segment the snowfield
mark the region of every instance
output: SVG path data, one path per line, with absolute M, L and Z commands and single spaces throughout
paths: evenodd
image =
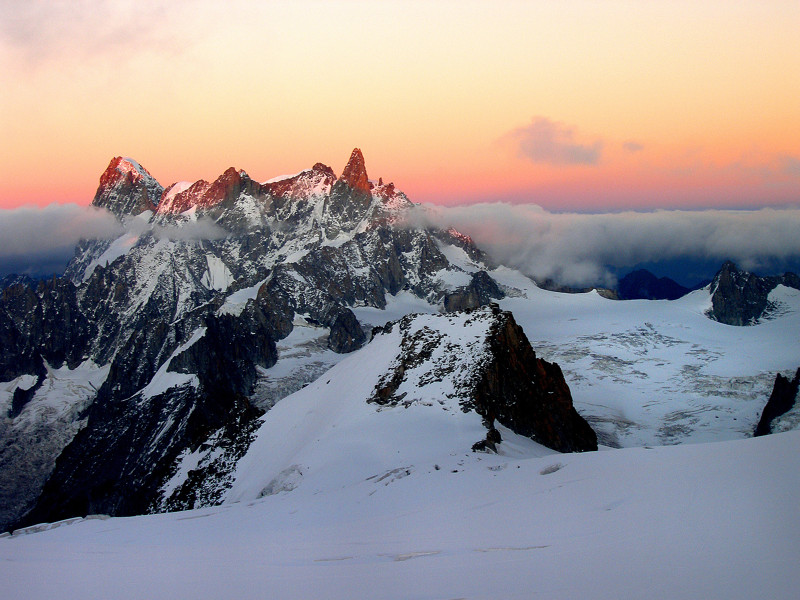
M 277 492 L 257 500 L 183 513 L 72 522 L 51 530 L 0 539 L 0 568 L 5 598 L 99 598 L 238 598 L 423 599 L 446 598 L 595 598 L 710 599 L 795 598 L 800 581 L 800 523 L 796 509 L 800 486 L 800 431 L 759 438 L 727 442 L 523 458 L 467 453 L 435 468 L 385 473 L 318 494 L 312 487 Z M 370 459 L 360 450 L 348 456 L 359 467 Z
M 561 365 L 577 410 L 596 430 L 600 444 L 616 447 L 634 447 L 729 440 L 751 437 L 779 371 L 791 378 L 800 364 L 800 292 L 779 285 L 770 298 L 777 303 L 772 315 L 755 326 L 735 327 L 713 321 L 704 314 L 711 307 L 708 289 L 700 289 L 674 301 L 631 300 L 619 301 L 605 299 L 595 292 L 580 294 L 562 294 L 539 289 L 517 272 L 502 267 L 490 273 L 506 290 L 509 296 L 500 302 L 501 309 L 510 310 L 526 333 L 538 356 Z

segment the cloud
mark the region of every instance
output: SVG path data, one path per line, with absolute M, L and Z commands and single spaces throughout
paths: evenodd
M 205 217 L 201 217 L 194 221 L 185 222 L 179 225 L 171 225 L 167 226 L 159 225 L 154 225 L 152 229 L 153 235 L 158 239 L 163 239 L 179 241 L 214 240 L 222 239 L 228 236 L 229 232 L 217 224 L 211 219 Z
M 644 146 L 640 143 L 635 141 L 628 141 L 623 144 L 623 148 L 627 151 L 631 153 L 637 153 L 643 150 Z
M 0 277 L 10 273 L 17 273 L 38 276 L 62 273 L 73 254 L 76 246 L 81 239 L 114 239 L 124 234 L 130 234 L 137 237 L 151 235 L 155 238 L 176 241 L 218 240 L 228 236 L 229 232 L 207 217 L 174 225 L 152 224 L 142 218 L 129 217 L 122 224 L 111 212 L 92 206 L 81 206 L 74 204 L 52 204 L 45 207 L 28 207 L 0 210 Z
M 0 44 L 18 50 L 29 64 L 37 65 L 53 58 L 60 59 L 67 55 L 81 61 L 107 55 L 117 60 L 137 51 L 176 51 L 190 43 L 192 38 L 186 30 L 181 36 L 173 24 L 180 23 L 180 3 L 167 3 L 154 0 L 121 1 L 116 0 L 27 0 L 23 2 L 0 2 Z
M 599 214 L 551 213 L 535 205 L 513 205 L 502 203 L 486 203 L 460 207 L 423 206 L 414 217 L 415 222 L 444 227 L 452 226 L 472 237 L 479 246 L 500 262 L 541 280 L 552 279 L 561 284 L 577 286 L 613 285 L 615 280 L 611 267 L 631 267 L 640 263 L 685 258 L 723 260 L 732 259 L 745 269 L 755 269 L 774 260 L 792 260 L 800 257 L 800 209 L 727 210 L 630 212 Z
M 0 276 L 13 272 L 35 275 L 44 275 L 62 271 L 73 254 L 76 245 L 80 239 L 110 239 L 123 233 L 123 227 L 112 214 L 102 209 L 71 204 L 52 204 L 45 207 L 23 207 L 0 211 Z
M 595 165 L 600 161 L 603 145 L 602 140 L 597 140 L 590 144 L 583 144 L 576 141 L 574 128 L 558 122 L 553 121 L 545 117 L 534 117 L 529 125 L 512 130 L 501 138 L 501 142 L 511 145 L 519 157 L 527 159 L 535 163 L 543 163 L 559 165 Z

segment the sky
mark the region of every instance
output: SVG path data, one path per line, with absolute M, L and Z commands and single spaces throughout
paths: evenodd
M 800 2 L 790 1 L 677 1 L 449 2 L 307 2 L 191 1 L 0 0 L 0 202 L 0 207 L 91 202 L 100 174 L 114 155 L 135 157 L 165 186 L 175 181 L 213 180 L 229 166 L 242 168 L 259 181 L 324 162 L 340 173 L 353 147 L 363 149 L 370 177 L 394 181 L 415 202 L 455 205 L 500 201 L 510 204 L 534 204 L 547 210 L 599 213 L 627 210 L 800 207 L 800 51 Z

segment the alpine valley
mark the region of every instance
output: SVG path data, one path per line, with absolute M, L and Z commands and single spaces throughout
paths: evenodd
M 260 183 L 232 167 L 213 181 L 179 182 L 164 188 L 136 160 L 115 157 L 102 175 L 92 205 L 116 215 L 122 232 L 116 239 L 82 241 L 63 276 L 39 282 L 8 277 L 0 299 L 0 526 L 0 571 L 9 597 L 376 598 L 572 598 L 791 598 L 798 590 L 800 448 L 800 279 L 794 274 L 761 278 L 726 261 L 710 285 L 692 292 L 638 271 L 626 297 L 668 297 L 672 300 L 616 300 L 603 291 L 564 293 L 545 289 L 520 272 L 496 263 L 460 231 L 424 225 L 424 210 L 388 182 L 369 179 L 362 152 L 356 148 L 339 177 L 325 164 Z

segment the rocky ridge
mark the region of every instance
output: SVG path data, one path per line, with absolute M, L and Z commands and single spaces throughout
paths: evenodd
M 758 320 L 767 315 L 772 308 L 769 298 L 770 292 L 780 285 L 800 290 L 800 277 L 793 273 L 787 273 L 781 276 L 760 276 L 741 270 L 732 261 L 726 261 L 710 284 L 712 306 L 708 314 L 713 319 L 729 325 L 742 326 L 755 324 Z
M 377 384 L 370 402 L 385 406 L 409 405 L 421 401 L 420 397 L 441 395 L 456 402 L 463 412 L 475 411 L 482 417 L 487 428 L 487 440 L 491 449 L 500 441 L 494 425 L 495 421 L 515 432 L 557 451 L 566 452 L 597 450 L 597 438 L 591 427 L 574 409 L 570 392 L 558 365 L 537 358 L 527 338 L 510 313 L 501 311 L 494 304 L 487 308 L 446 315 L 410 315 L 375 331 L 373 335 L 388 335 L 396 331 L 400 333 L 399 351 L 393 365 Z M 434 391 L 425 394 L 427 385 Z M 488 447 L 477 440 L 480 448 Z

